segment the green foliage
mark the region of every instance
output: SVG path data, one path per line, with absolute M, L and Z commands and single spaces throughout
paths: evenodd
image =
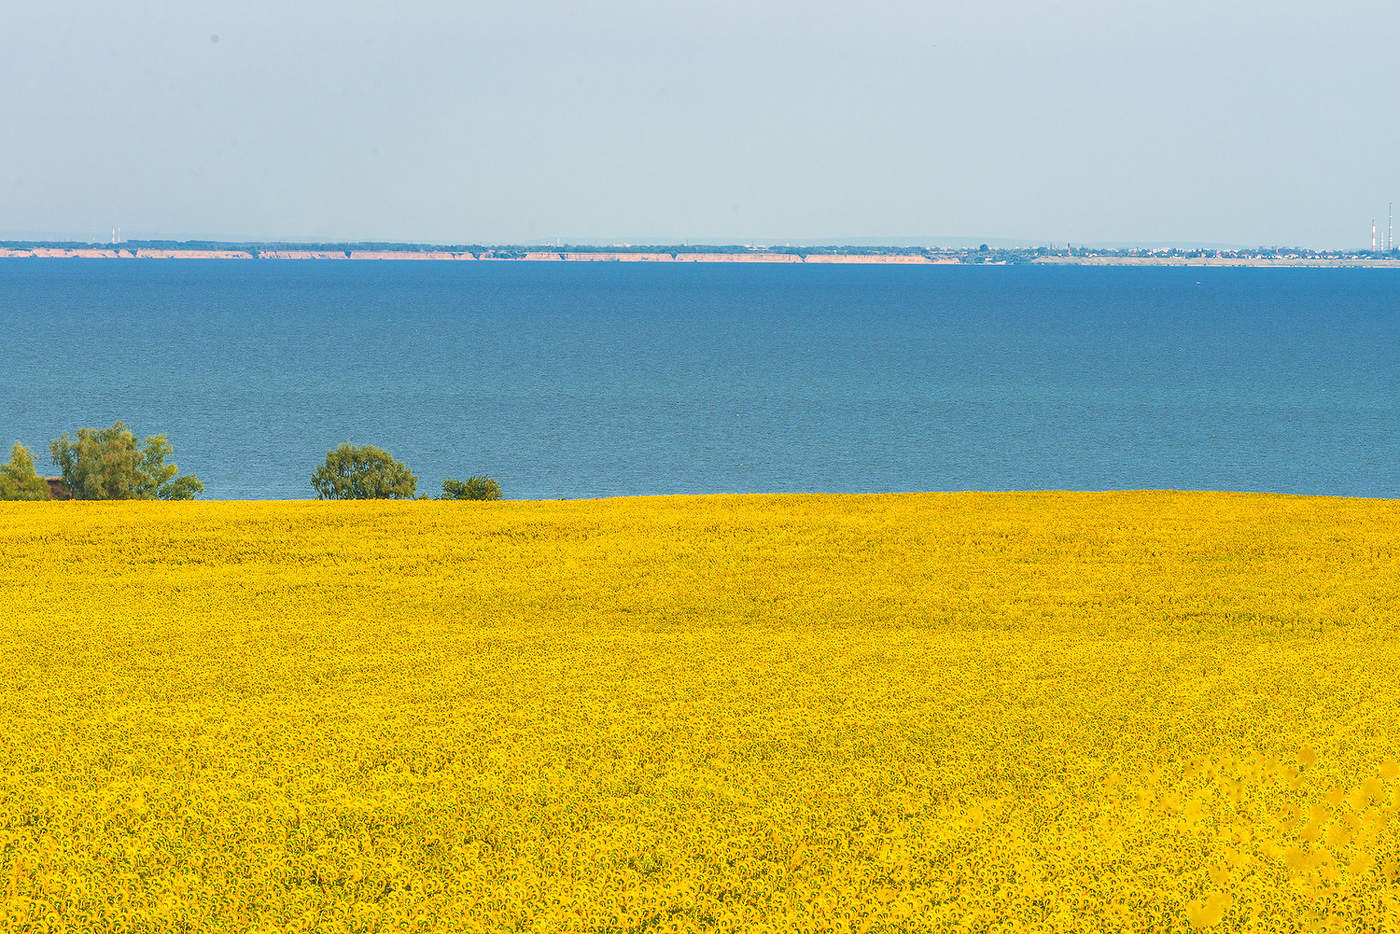
M 203 490 L 203 485 L 195 475 L 178 476 L 178 466 L 164 462 L 174 449 L 163 434 L 150 436 L 139 442 L 124 422 L 117 421 L 108 429 L 79 428 L 75 439 L 66 432 L 50 443 L 51 458 L 60 470 L 63 481 L 75 499 L 96 500 L 125 499 L 151 499 L 174 500 L 192 499 Z
M 407 466 L 393 458 L 388 452 L 370 445 L 358 446 L 345 442 L 328 452 L 325 463 L 312 474 L 311 483 L 319 499 L 414 499 L 417 479 Z
M 501 500 L 501 491 L 498 483 L 490 477 L 483 475 L 473 475 L 462 482 L 449 478 L 443 480 L 443 494 L 438 498 L 446 500 Z
M 17 441 L 12 448 L 9 462 L 0 466 L 0 500 L 50 500 L 50 491 L 47 482 L 36 473 L 32 452 Z

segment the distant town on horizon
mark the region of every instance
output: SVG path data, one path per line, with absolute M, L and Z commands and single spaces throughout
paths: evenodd
M 1209 265 L 1232 266 L 1360 266 L 1400 268 L 1400 253 L 1387 230 L 1369 250 L 1322 250 L 1293 247 L 1125 246 L 1060 245 L 1008 246 L 990 242 L 969 246 L 862 245 L 850 244 L 459 244 L 451 245 L 381 241 L 333 242 L 172 240 L 122 240 L 115 231 L 111 242 L 0 240 L 0 258 L 174 259 L 531 261 L 540 262 L 731 263 L 876 264 L 905 265 Z

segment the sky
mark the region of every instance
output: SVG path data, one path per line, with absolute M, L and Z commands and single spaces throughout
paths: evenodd
M 978 238 L 1042 243 L 1189 242 L 1346 248 L 1369 246 L 1369 223 L 1400 197 L 1400 8 L 1393 0 L 1131 2 L 1127 0 L 1002 0 L 998 2 L 719 0 L 700 2 L 564 0 L 240 0 L 236 3 L 67 0 L 6 5 L 0 50 L 0 237 L 106 240 L 115 224 L 127 239 L 362 240 L 452 243 L 781 243 Z

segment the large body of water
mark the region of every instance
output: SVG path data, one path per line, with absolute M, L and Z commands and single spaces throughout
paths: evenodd
M 499 480 L 508 499 L 704 492 L 1178 488 L 1400 497 L 1400 275 L 1382 270 L 703 266 L 487 263 L 95 261 L 0 260 L 0 443 L 25 442 L 47 466 L 47 442 L 67 430 L 125 420 L 140 434 L 165 432 L 182 469 L 199 474 L 212 498 L 311 497 L 309 476 L 331 446 L 346 440 L 384 446 L 418 473 L 420 490 L 436 492 L 443 477 L 485 472 Z

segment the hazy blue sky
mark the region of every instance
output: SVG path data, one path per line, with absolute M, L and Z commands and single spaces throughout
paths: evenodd
M 1393 0 L 1132 2 L 1128 0 L 814 3 L 712 0 L 701 3 L 567 0 L 397 0 L 240 0 L 231 3 L 13 0 L 0 21 L 0 236 L 105 237 L 116 222 L 127 237 L 305 238 L 491 242 L 583 239 L 613 241 L 739 241 L 958 236 L 1060 241 L 1197 241 L 1368 246 L 1368 220 L 1400 193 L 1400 5 Z

